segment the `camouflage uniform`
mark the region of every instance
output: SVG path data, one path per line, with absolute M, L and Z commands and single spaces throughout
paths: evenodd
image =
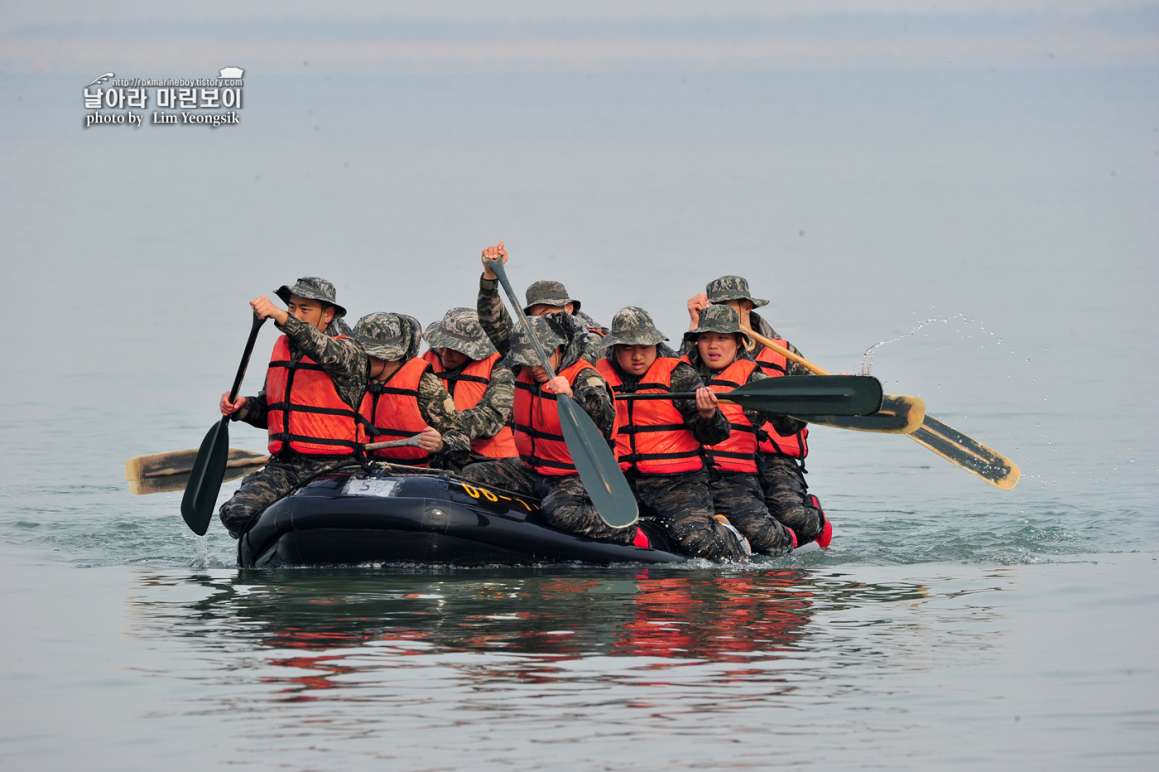
M 553 476 L 537 474 L 520 459 L 499 459 L 470 464 L 461 474 L 470 480 L 541 498 L 541 512 L 546 523 L 558 530 L 600 540 L 626 544 L 632 543 L 636 528 L 611 528 L 599 517 L 578 476 Z M 481 279 L 477 308 L 481 326 L 517 376 L 521 368 L 538 361 L 523 330 L 515 332 L 510 319 L 498 296 L 496 280 Z M 577 374 L 572 386 L 574 399 L 588 414 L 606 438 L 610 438 L 615 422 L 615 408 L 607 384 L 595 369 L 585 368 Z M 569 367 L 582 357 L 583 340 L 578 334 L 578 326 L 570 315 L 557 315 L 550 322 L 545 317 L 530 317 L 529 322 L 549 355 L 557 347 L 562 346 L 559 371 Z
M 783 524 L 772 515 L 766 503 L 758 475 L 733 472 L 723 472 L 709 468 L 709 482 L 716 511 L 726 515 L 736 528 L 750 540 L 754 553 L 779 554 L 791 548 L 794 540 Z M 702 312 L 697 330 L 685 334 L 685 346 L 688 350 L 687 356 L 706 383 L 716 374 L 700 358 L 695 342 L 699 332 L 739 333 L 739 321 L 734 311 L 726 306 L 711 306 Z M 780 431 L 787 421 L 794 421 L 784 416 L 768 415 L 746 408 L 743 413 L 752 425 L 759 427 L 768 419 Z M 769 377 L 755 367 L 745 383 L 752 383 Z M 739 353 L 740 358 L 749 358 L 742 349 Z
M 493 437 L 506 425 L 510 417 L 514 398 L 514 375 L 509 367 L 500 360 L 492 368 L 489 382 L 481 399 L 474 407 L 459 412 L 463 432 L 472 440 Z M 431 349 L 447 348 L 458 352 L 476 361 L 485 359 L 496 352 L 479 323 L 477 313 L 470 308 L 453 308 L 446 313 L 442 321 L 429 324 L 424 334 Z M 448 382 L 450 395 L 454 396 L 455 377 L 471 364 L 469 362 L 457 369 L 444 371 L 439 377 Z
M 457 467 L 469 461 L 470 440 L 464 431 L 452 398 L 437 375 L 428 370 L 420 377 L 417 399 L 420 414 L 425 421 L 442 435 L 444 448 L 435 458 L 442 465 Z M 361 318 L 354 327 L 353 336 L 363 347 L 368 356 L 386 362 L 399 362 L 403 364 L 416 356 L 422 336 L 421 326 L 417 320 L 405 314 L 376 312 Z M 380 382 L 371 380 L 367 387 L 373 392 Z M 371 442 L 389 438 L 372 438 Z
M 267 507 L 315 477 L 355 461 L 351 456 L 332 458 L 301 456 L 287 448 L 263 467 L 245 478 L 233 496 L 219 508 L 220 520 L 234 538 L 239 537 Z M 291 316 L 279 328 L 290 340 L 291 357 L 296 360 L 306 355 L 320 364 L 333 381 L 339 396 L 356 411 L 362 397 L 367 379 L 367 357 L 361 346 L 353 340 L 331 337 Z M 284 285 L 275 292 L 287 303 L 290 295 L 319 300 L 334 306 L 338 313 L 327 331 L 342 329 L 338 322 L 346 310 L 335 302 L 335 292 L 332 283 L 317 277 L 302 277 L 291 288 Z M 267 429 L 268 405 L 264 388 L 257 395 L 246 398 L 245 405 L 231 416 L 231 420 L 244 422 L 261 429 Z
M 640 474 L 632 469 L 625 474 L 645 514 L 660 521 L 683 553 L 712 560 L 736 560 L 745 557 L 745 551 L 732 532 L 713 519 L 714 510 L 707 472 L 702 470 L 673 474 Z M 633 393 L 642 376 L 626 373 L 615 360 L 615 345 L 657 345 L 659 356 L 669 356 L 659 349 L 667 339 L 657 330 L 650 316 L 642 309 L 630 306 L 620 310 L 613 319 L 610 335 L 604 339 L 607 360 L 621 379 L 623 393 Z M 730 429 L 727 419 L 719 409 L 709 418 L 701 417 L 694 399 L 678 399 L 671 402 L 683 419 L 684 425 L 697 441 L 703 444 L 715 444 L 728 438 Z M 671 371 L 671 392 L 693 392 L 705 385 L 691 365 L 682 362 Z
M 824 514 L 811 502 L 805 479 L 806 470 L 804 462 L 790 457 L 761 453 L 757 459 L 767 507 L 774 517 L 794 530 L 801 544 L 811 541 L 821 532 Z M 706 290 L 709 302 L 716 304 L 738 299 L 748 299 L 757 308 L 768 304 L 769 300 L 754 298 L 751 294 L 747 280 L 738 276 L 723 276 L 708 283 Z M 771 325 L 753 310 L 750 314 L 750 327 L 765 337 L 780 340 L 784 339 Z M 782 416 L 774 425 L 781 434 L 794 434 L 806 426 L 805 422 Z M 811 371 L 799 363 L 788 361 L 785 375 L 812 375 Z M 758 342 L 746 339 L 746 349 L 755 360 L 765 347 Z M 800 355 L 800 351 L 789 342 L 784 346 L 794 353 Z

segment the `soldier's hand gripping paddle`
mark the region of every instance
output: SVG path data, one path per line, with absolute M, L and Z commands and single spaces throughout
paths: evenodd
M 221 420 L 208 431 L 200 447 L 186 486 L 181 505 L 181 513 L 188 527 L 198 535 L 204 535 L 208 528 L 224 476 L 229 453 L 229 416 L 222 416 Z M 229 402 L 235 401 L 259 332 L 265 320 L 254 315 L 252 326 L 229 396 Z
M 748 409 L 774 415 L 823 414 L 838 416 L 861 416 L 874 414 L 882 405 L 882 386 L 876 378 L 868 376 L 831 375 L 827 376 L 792 376 L 764 379 L 744 385 L 734 390 L 716 394 L 717 398 L 737 403 Z M 616 399 L 694 399 L 695 392 L 622 394 Z
M 556 404 L 565 442 L 585 488 L 602 520 L 611 527 L 618 528 L 632 526 L 638 520 L 638 506 L 634 495 L 603 435 L 583 408 L 566 395 L 557 395 Z M 511 305 L 549 378 L 554 378 L 556 374 L 545 351 L 530 325 L 506 275 L 502 260 L 490 261 L 489 267 L 497 276 Z

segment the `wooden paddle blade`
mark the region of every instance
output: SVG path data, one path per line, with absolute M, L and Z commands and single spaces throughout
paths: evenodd
M 1004 490 L 1014 489 L 1020 478 L 1020 470 L 1012 460 L 927 414 L 920 429 L 911 434 L 910 438 L 954 464 L 959 466 L 976 475 L 988 483 Z
M 879 412 L 864 416 L 835 416 L 831 415 L 819 416 L 794 416 L 801 420 L 816 424 L 851 430 L 884 433 L 911 434 L 921 426 L 925 416 L 925 406 L 922 398 L 906 395 L 885 395 Z
M 871 414 L 878 411 L 882 404 L 883 394 L 880 382 L 872 376 L 790 376 L 765 379 L 749 383 L 734 390 L 716 396 L 768 414 L 792 415 L 813 414 L 846 416 Z
M 563 436 L 583 484 L 601 519 L 610 527 L 622 528 L 632 526 L 638 519 L 638 505 L 632 490 L 609 447 L 607 440 L 584 409 L 570 398 L 560 395 L 556 400 Z
M 190 474 L 187 472 L 182 474 L 132 479 L 128 481 L 129 491 L 135 495 L 145 495 L 157 493 L 167 493 L 183 491 L 188 484 Z M 227 464 L 223 476 L 223 482 L 242 477 L 265 463 L 267 457 L 258 457 L 262 460 L 260 464 L 256 464 L 234 466 L 231 462 Z
M 181 513 L 188 527 L 198 535 L 204 535 L 208 528 L 224 476 L 228 452 L 228 417 L 224 417 L 208 431 L 198 452 L 181 504 Z
M 129 459 L 125 465 L 125 479 L 129 481 L 169 477 L 182 477 L 187 479 L 196 460 L 198 449 L 184 449 L 139 456 Z M 268 456 L 237 448 L 229 448 L 226 466 L 228 471 L 236 469 L 242 474 L 249 469 L 263 465 L 268 461 Z

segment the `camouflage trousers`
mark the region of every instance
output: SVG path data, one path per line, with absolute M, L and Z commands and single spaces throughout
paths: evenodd
M 752 474 L 711 472 L 709 484 L 715 511 L 725 515 L 734 526 L 749 540 L 754 552 L 772 555 L 783 554 L 792 548 L 793 540 L 786 527 L 769 512 L 758 477 Z
M 682 553 L 711 560 L 739 560 L 745 558 L 745 551 L 734 535 L 724 526 L 712 519 L 714 511 L 707 473 L 700 471 L 686 474 L 629 476 L 629 481 L 640 504 L 642 513 L 661 522 Z
M 468 465 L 462 470 L 461 476 L 468 480 L 522 494 L 539 498 L 541 513 L 546 524 L 557 530 L 597 540 L 631 545 L 636 531 L 636 527 L 616 528 L 608 526 L 599 516 L 578 476 L 559 477 L 539 475 L 518 459 L 495 459 Z
M 351 458 L 326 459 L 302 457 L 290 457 L 284 459 L 272 458 L 264 467 L 245 477 L 235 494 L 220 507 L 219 515 L 223 524 L 235 539 L 241 536 L 267 507 L 286 496 L 316 476 L 351 462 Z
M 821 532 L 823 521 L 822 512 L 810 504 L 806 482 L 798 461 L 784 456 L 763 455 L 759 457 L 760 478 L 768 510 L 777 520 L 793 529 L 802 545 L 814 540 Z

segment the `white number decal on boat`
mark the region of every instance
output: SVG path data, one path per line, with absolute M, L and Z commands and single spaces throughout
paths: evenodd
M 399 480 L 385 480 L 370 478 L 351 478 L 345 484 L 342 490 L 342 494 L 348 496 L 391 497 L 398 486 Z

